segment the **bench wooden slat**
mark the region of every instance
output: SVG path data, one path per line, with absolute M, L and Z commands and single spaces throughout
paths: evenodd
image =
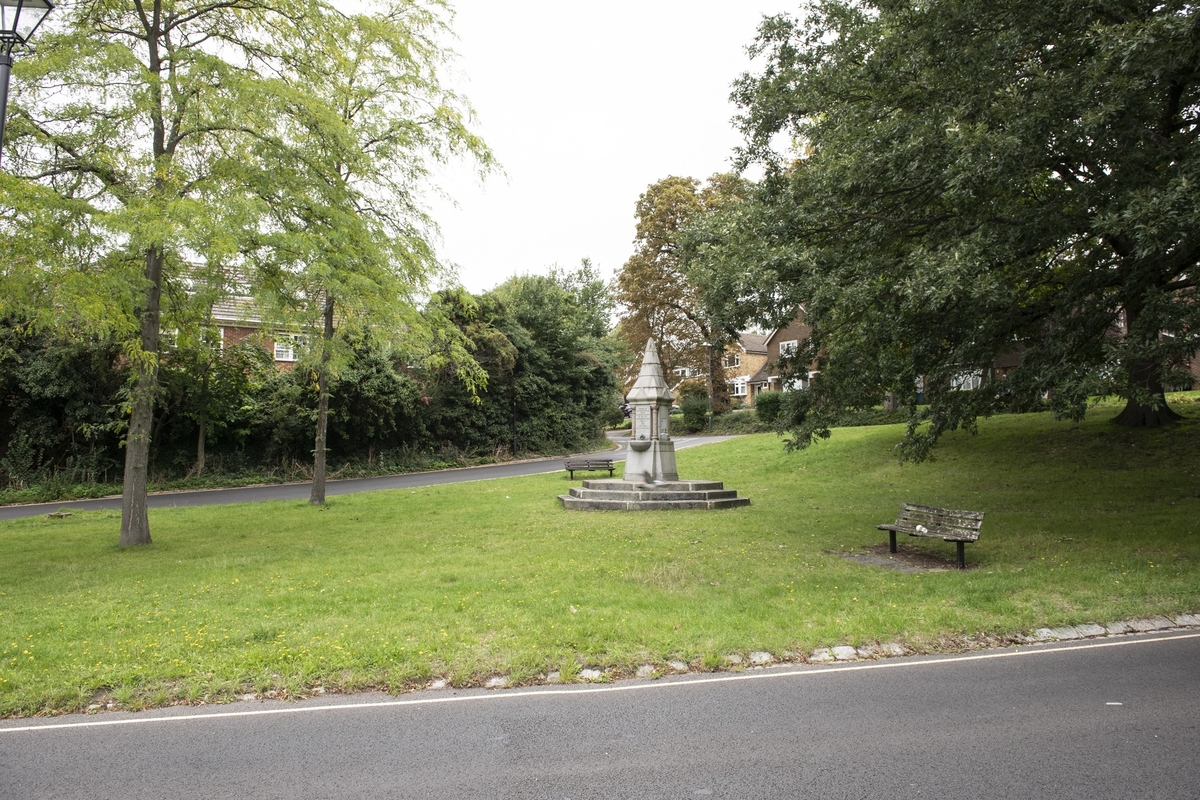
M 946 509 L 913 504 L 905 504 L 901 506 L 901 511 L 924 512 L 943 516 L 958 517 L 966 519 L 978 520 L 983 521 L 986 512 L 981 512 L 964 510 Z
M 569 473 L 572 480 L 574 471 L 596 471 L 607 470 L 611 476 L 614 473 L 613 458 L 578 458 L 565 460 L 564 467 Z
M 912 504 L 902 504 L 895 522 L 891 524 L 878 525 L 876 529 L 889 531 L 891 552 L 896 552 L 896 533 L 942 539 L 957 544 L 959 568 L 965 568 L 963 543 L 978 541 L 985 512 L 938 508 Z

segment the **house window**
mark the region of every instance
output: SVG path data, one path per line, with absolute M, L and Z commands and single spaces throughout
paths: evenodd
M 952 390 L 967 391 L 978 389 L 982 383 L 982 372 L 963 372 L 954 376 L 951 380 L 951 386 Z
M 733 397 L 746 397 L 748 393 L 748 377 L 743 376 L 735 379 L 730 384 L 730 395 Z
M 803 375 L 795 377 L 786 382 L 784 387 L 785 391 L 804 391 L 810 389 L 812 378 L 819 372 L 814 370 L 808 372 Z
M 731 353 L 726 355 L 725 360 L 725 368 L 732 368 L 739 367 L 741 363 L 740 360 L 740 354 L 736 353 Z
M 176 350 L 178 347 L 178 329 L 172 329 L 168 330 L 160 330 L 160 337 L 159 348 L 162 353 L 170 350 Z
M 304 337 L 296 335 L 281 334 L 276 340 L 274 344 L 274 360 L 284 362 L 292 362 L 297 360 L 297 354 L 299 347 L 304 343 Z
M 779 354 L 781 358 L 794 354 L 798 348 L 798 340 L 789 340 L 779 342 Z

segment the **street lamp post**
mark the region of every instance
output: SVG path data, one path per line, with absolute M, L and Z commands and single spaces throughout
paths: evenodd
M 7 111 L 7 101 L 10 72 L 13 61 L 12 52 L 17 45 L 25 46 L 34 32 L 54 6 L 50 0 L 0 0 L 0 154 L 1 156 Z

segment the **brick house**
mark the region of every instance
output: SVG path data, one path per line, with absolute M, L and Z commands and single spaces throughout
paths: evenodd
M 767 364 L 767 335 L 743 333 L 738 340 L 727 345 L 724 357 L 724 376 L 729 388 L 730 401 L 739 401 L 749 406 L 754 405 L 749 381 Z
M 269 329 L 249 297 L 233 296 L 218 300 L 212 307 L 212 320 L 218 327 L 221 346 L 232 345 L 248 340 L 272 354 L 276 369 L 291 370 L 297 361 L 304 338 L 302 334 L 293 334 Z
M 763 346 L 765 351 L 764 364 L 747 381 L 747 403 L 753 405 L 754 398 L 760 391 L 780 391 L 786 389 L 806 389 L 810 378 L 814 374 L 813 365 L 804 377 L 792 379 L 786 386 L 780 375 L 779 362 L 781 357 L 797 350 L 802 342 L 811 336 L 811 327 L 804 322 L 804 313 L 802 309 L 795 318 L 785 326 L 774 330 L 764 338 Z

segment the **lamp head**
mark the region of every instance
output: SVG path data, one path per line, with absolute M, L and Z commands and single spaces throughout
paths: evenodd
M 26 45 L 33 34 L 55 5 L 49 0 L 0 0 L 0 47 L 9 52 L 15 44 Z

